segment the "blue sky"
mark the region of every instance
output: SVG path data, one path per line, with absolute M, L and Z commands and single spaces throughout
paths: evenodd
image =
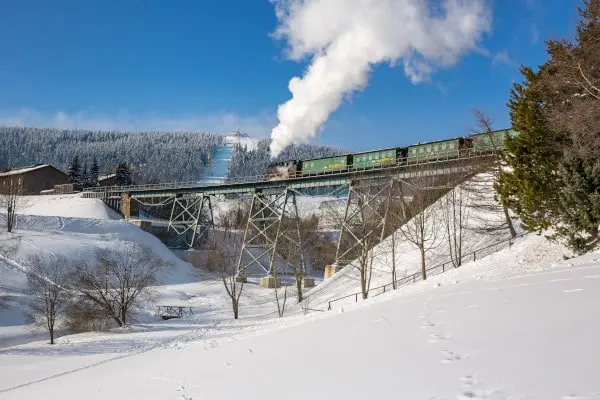
M 273 6 L 268 0 L 191 1 L 75 0 L 57 2 L 21 0 L 1 4 L 0 46 L 0 123 L 97 129 L 169 129 L 230 130 L 237 127 L 254 135 L 266 137 L 277 123 L 276 107 L 290 98 L 288 83 L 291 78 L 302 74 L 307 64 L 287 60 L 283 54 L 285 43 L 270 36 L 277 24 Z M 487 34 L 481 44 L 483 51 L 469 54 L 453 67 L 434 72 L 429 81 L 414 86 L 401 69 L 383 65 L 375 69 L 365 90 L 357 93 L 331 116 L 318 138 L 318 142 L 353 150 L 386 147 L 462 135 L 473 125 L 471 109 L 478 106 L 494 118 L 497 129 L 510 125 L 506 106 L 512 81 L 521 79 L 518 64 L 538 65 L 546 58 L 543 40 L 573 35 L 579 0 L 495 0 L 490 2 L 493 19 L 491 33 Z

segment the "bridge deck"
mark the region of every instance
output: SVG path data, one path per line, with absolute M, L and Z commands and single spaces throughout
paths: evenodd
M 348 185 L 352 180 L 363 179 L 374 179 L 393 175 L 401 179 L 411 178 L 417 175 L 444 175 L 461 168 L 472 168 L 473 162 L 479 158 L 483 161 L 491 159 L 495 155 L 495 151 L 477 151 L 469 149 L 463 150 L 458 155 L 456 151 L 447 153 L 437 159 L 412 162 L 407 164 L 405 159 L 395 164 L 390 164 L 379 167 L 347 170 L 317 174 L 306 174 L 293 178 L 282 180 L 264 180 L 264 176 L 256 176 L 228 179 L 221 183 L 206 185 L 201 185 L 197 182 L 178 182 L 158 184 L 88 188 L 84 189 L 83 196 L 97 198 L 113 198 L 120 197 L 123 192 L 136 197 L 169 197 L 174 195 L 195 193 L 212 195 L 242 193 L 250 193 L 257 189 L 267 189 L 286 187 L 293 189 L 299 189 L 332 186 L 339 186 Z

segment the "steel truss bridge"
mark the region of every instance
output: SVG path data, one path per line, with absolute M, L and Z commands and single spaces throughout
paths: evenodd
M 101 199 L 127 219 L 131 218 L 132 200 L 146 207 L 170 210 L 164 219 L 168 221 L 168 230 L 185 243 L 186 249 L 197 249 L 202 246 L 214 247 L 215 224 L 213 214 L 213 204 L 232 195 L 253 196 L 237 262 L 236 275 L 243 277 L 253 275 L 251 265 L 261 276 L 275 276 L 281 260 L 288 261 L 279 251 L 282 246 L 296 245 L 302 255 L 302 246 L 298 210 L 296 198 L 312 188 L 329 188 L 332 195 L 345 194 L 345 211 L 339 217 L 340 230 L 334 265 L 343 266 L 355 259 L 361 248 L 374 245 L 383 240 L 389 220 L 388 211 L 394 199 L 422 190 L 446 191 L 470 176 L 488 170 L 496 158 L 498 151 L 463 149 L 438 154 L 436 159 L 412 160 L 408 164 L 406 159 L 384 166 L 361 169 L 352 169 L 312 175 L 306 174 L 285 180 L 264 180 L 263 176 L 237 178 L 210 185 L 201 185 L 196 182 L 180 182 L 142 185 L 87 188 L 82 192 L 84 197 Z M 449 176 L 462 177 L 459 181 L 440 178 Z M 368 219 L 368 233 L 364 230 Z

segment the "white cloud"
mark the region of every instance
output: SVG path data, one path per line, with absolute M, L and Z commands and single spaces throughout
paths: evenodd
M 153 113 L 135 114 L 123 111 L 114 115 L 86 112 L 68 113 L 61 111 L 53 113 L 44 112 L 28 109 L 22 109 L 15 111 L 0 111 L 0 125 L 10 125 L 38 127 L 47 127 L 63 129 L 114 130 L 143 131 L 175 131 L 230 132 L 236 129 L 256 137 L 266 137 L 276 122 L 273 114 L 265 113 L 254 116 L 243 116 L 229 112 L 201 115 L 196 114 L 178 115 L 158 115 Z
M 494 65 L 498 65 L 502 64 L 507 65 L 511 67 L 513 67 L 517 66 L 517 63 L 513 60 L 510 57 L 507 51 L 502 51 L 500 52 L 494 53 L 492 57 L 492 64 Z
M 271 150 L 273 157 L 288 144 L 296 142 L 306 142 L 313 138 L 329 117 L 349 95 L 366 87 L 373 68 L 382 63 L 402 66 L 405 74 L 414 84 L 427 81 L 434 70 L 455 65 L 466 52 L 480 50 L 477 45 L 483 34 L 491 29 L 491 13 L 484 0 L 272 0 L 279 24 L 273 36 L 287 41 L 286 55 L 292 60 L 299 61 L 310 57 L 311 62 L 303 77 L 293 77 L 288 84 L 293 98 L 278 107 L 279 125 L 272 130 L 273 143 Z

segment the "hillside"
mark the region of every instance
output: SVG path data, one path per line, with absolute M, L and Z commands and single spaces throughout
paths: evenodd
M 118 163 L 123 161 L 133 165 L 133 177 L 136 182 L 200 181 L 206 183 L 232 177 L 262 174 L 269 161 L 269 139 L 256 139 L 237 133 L 220 134 L 197 132 L 158 132 L 96 131 L 4 126 L 0 126 L 0 168 L 47 163 L 65 171 L 74 157 L 79 156 L 81 163 L 90 165 L 96 157 L 102 173 L 114 173 Z M 339 154 L 341 150 L 318 145 L 289 146 L 277 159 L 308 158 Z M 209 171 L 209 157 L 213 157 L 213 170 Z

